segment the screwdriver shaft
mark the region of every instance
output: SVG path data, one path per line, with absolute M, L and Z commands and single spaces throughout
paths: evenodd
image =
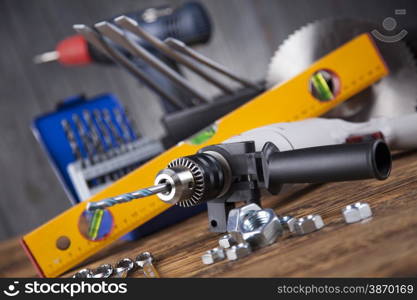
M 164 99 L 168 100 L 171 104 L 180 109 L 183 109 L 187 107 L 183 102 L 168 93 L 157 84 L 144 72 L 139 68 L 130 60 L 119 52 L 113 47 L 105 40 L 95 31 L 89 27 L 85 25 L 81 24 L 77 24 L 73 26 L 75 31 L 83 36 L 89 42 L 100 51 L 114 61 L 119 64 L 126 69 L 137 78 L 144 83 Z
M 51 62 L 58 60 L 60 55 L 58 51 L 49 51 L 51 52 L 47 52 L 37 55 L 33 58 L 33 62 L 36 64 L 39 64 Z
M 151 34 L 147 32 L 133 19 L 126 16 L 121 16 L 114 19 L 115 23 L 121 27 L 131 32 L 140 38 L 145 40 L 149 43 L 154 47 L 172 59 L 182 64 L 211 83 L 216 86 L 224 92 L 229 94 L 233 94 L 233 89 L 228 87 L 215 77 L 200 68 L 197 67 L 196 64 L 187 59 L 172 49 L 159 39 Z
M 205 103 L 210 101 L 190 84 L 185 78 L 181 76 L 170 68 L 147 50 L 130 39 L 126 36 L 124 32 L 114 25 L 108 22 L 104 21 L 95 24 L 95 28 L 103 35 L 110 39 L 114 42 L 119 44 L 126 48 L 129 52 L 143 60 L 163 74 L 173 82 L 188 92 L 193 96 L 197 98 L 200 102 Z
M 179 40 L 170 37 L 165 40 L 165 44 L 174 49 L 185 55 L 186 55 L 208 67 L 211 68 L 237 82 L 238 82 L 247 87 L 253 88 L 257 90 L 261 89 L 259 86 L 252 82 L 243 78 L 240 76 L 235 74 L 228 70 L 222 65 L 212 60 L 198 52 L 190 48 L 184 43 Z

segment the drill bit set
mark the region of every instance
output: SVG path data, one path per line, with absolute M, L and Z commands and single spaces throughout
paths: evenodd
M 142 136 L 137 127 L 126 111 L 117 100 L 110 95 L 104 95 L 88 101 L 82 98 L 71 99 L 59 107 L 57 111 L 37 118 L 34 123 L 34 131 L 39 140 L 43 144 L 74 202 L 84 201 L 163 151 L 161 143 Z
M 73 152 L 77 160 L 67 166 L 68 172 L 81 200 L 85 200 L 101 190 L 113 182 L 126 175 L 149 159 L 162 152 L 162 145 L 159 143 L 140 136 L 134 123 L 128 119 L 126 113 L 117 108 L 111 112 L 106 108 L 102 110 L 95 109 L 94 111 L 82 110 L 82 117 L 75 113 L 71 117 L 71 121 L 63 119 L 61 123 Z M 76 135 L 80 136 L 78 140 L 74 139 Z M 73 131 L 74 126 L 70 124 L 75 125 L 76 131 Z

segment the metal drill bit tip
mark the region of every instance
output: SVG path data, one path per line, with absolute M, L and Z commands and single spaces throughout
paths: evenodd
M 49 51 L 51 52 L 47 52 L 34 56 L 33 61 L 35 64 L 39 64 L 56 61 L 57 60 L 59 59 L 59 52 L 57 51 Z
M 87 211 L 94 211 L 99 209 L 103 209 L 119 204 L 132 201 L 132 200 L 146 197 L 160 193 L 168 192 L 171 188 L 171 184 L 160 184 L 153 186 L 136 191 L 129 193 L 124 194 L 109 198 L 96 202 L 89 202 L 87 205 Z

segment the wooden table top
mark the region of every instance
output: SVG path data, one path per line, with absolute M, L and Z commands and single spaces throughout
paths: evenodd
M 82 266 L 94 268 L 103 263 L 114 263 L 125 257 L 135 258 L 140 252 L 151 251 L 157 260 L 156 265 L 161 277 L 327 277 L 351 277 L 417 276 L 417 152 L 399 154 L 394 156 L 392 175 L 386 181 L 369 180 L 318 185 L 303 185 L 284 195 L 265 197 L 264 206 L 274 208 L 279 215 L 291 215 L 298 217 L 313 213 L 321 214 L 326 225 L 322 230 L 303 236 L 285 236 L 276 243 L 253 253 L 248 257 L 235 262 L 224 261 L 208 266 L 202 264 L 201 257 L 203 252 L 216 246 L 219 235 L 207 231 L 207 214 L 203 213 L 150 236 L 134 242 L 119 241 L 95 256 Z M 20 247 L 18 239 L 14 239 L 0 243 L 0 277 L 33 277 L 36 273 Z M 346 205 L 359 201 L 368 202 L 372 208 L 374 216 L 365 222 L 347 225 L 344 221 L 340 210 Z M 138 271 L 131 274 L 131 277 L 144 277 Z M 64 275 L 71 276 L 74 270 Z

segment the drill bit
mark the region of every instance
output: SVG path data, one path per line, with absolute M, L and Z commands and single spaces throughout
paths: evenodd
M 129 116 L 127 110 L 124 110 L 116 108 L 113 111 L 116 121 L 122 133 L 123 138 L 129 151 L 134 149 L 139 146 L 134 142 L 141 137 L 141 135 L 137 128 L 136 124 Z M 138 167 L 134 165 L 131 165 L 126 168 L 127 173 L 129 173 Z
M 113 149 L 118 153 L 124 153 L 128 151 L 129 151 L 128 147 L 116 127 L 111 117 L 110 112 L 107 108 L 106 108 L 102 110 L 102 114 L 99 114 L 98 110 L 97 112 L 100 116 L 100 123 L 105 129 L 109 129 L 108 134 L 113 136 L 114 139 L 117 145 L 117 148 Z M 125 168 L 124 168 L 117 170 L 115 173 L 116 177 L 120 178 L 129 173 Z
M 89 111 L 87 110 L 83 110 L 83 117 L 86 122 L 89 129 L 89 134 L 94 147 L 97 154 L 98 159 L 101 161 L 105 160 L 106 153 L 105 152 L 105 147 L 102 142 L 100 138 L 99 133 L 96 127 Z
M 124 117 L 123 119 L 123 114 L 121 110 L 122 109 L 115 108 L 113 111 L 117 123 L 122 132 L 124 140 L 127 142 L 133 142 L 135 138 L 134 137 L 133 138 L 129 129 L 129 125 L 126 123 Z
M 72 116 L 72 120 L 73 120 L 76 126 L 78 133 L 80 137 L 85 150 L 86 150 L 87 161 L 93 166 L 96 162 L 93 146 L 91 139 L 87 134 L 86 130 L 80 118 L 77 114 L 73 114 Z
M 121 135 L 117 129 L 111 117 L 110 112 L 108 109 L 103 109 L 103 117 L 104 121 L 107 125 L 110 130 L 111 133 L 114 137 L 118 145 L 119 149 L 123 152 L 127 150 L 126 147 L 126 142 Z
M 98 109 L 95 109 L 93 112 L 94 119 L 96 120 L 97 124 L 102 135 L 105 143 L 106 145 L 107 151 L 111 157 L 118 155 L 118 153 L 114 147 L 113 144 L 111 133 L 106 126 L 103 121 L 102 115 Z
M 171 184 L 165 183 L 164 184 L 160 184 L 146 188 L 142 189 L 129 193 L 122 194 L 114 197 L 109 198 L 96 202 L 89 202 L 87 205 L 87 211 L 94 211 L 99 209 L 103 209 L 119 204 L 132 201 L 132 200 L 146 197 L 160 193 L 168 192 L 171 188 Z
M 75 137 L 75 135 L 68 121 L 69 120 L 64 119 L 60 121 L 67 139 L 72 152 L 74 156 L 77 161 L 81 161 L 82 167 L 85 167 L 85 162 L 82 156 L 82 154 Z
M 116 143 L 117 142 L 117 138 L 113 136 L 111 130 L 109 130 L 108 125 L 106 125 L 102 115 L 100 111 L 96 108 L 93 112 L 93 114 L 95 121 L 96 121 L 105 143 L 107 154 L 109 158 L 112 158 L 117 156 L 122 152 L 120 148 L 121 147 L 114 147 L 113 138 L 116 139 Z M 118 170 L 114 171 L 109 174 L 110 178 L 114 181 L 124 176 L 126 174 L 122 171 Z
M 141 137 L 141 135 L 137 128 L 137 127 L 133 120 L 128 116 L 127 110 L 123 110 L 120 108 L 114 108 L 113 113 L 115 117 L 116 122 L 122 133 L 122 137 L 125 142 L 127 147 L 129 151 L 135 149 L 138 145 L 134 142 Z M 129 173 L 138 167 L 134 164 L 127 167 L 125 172 Z

